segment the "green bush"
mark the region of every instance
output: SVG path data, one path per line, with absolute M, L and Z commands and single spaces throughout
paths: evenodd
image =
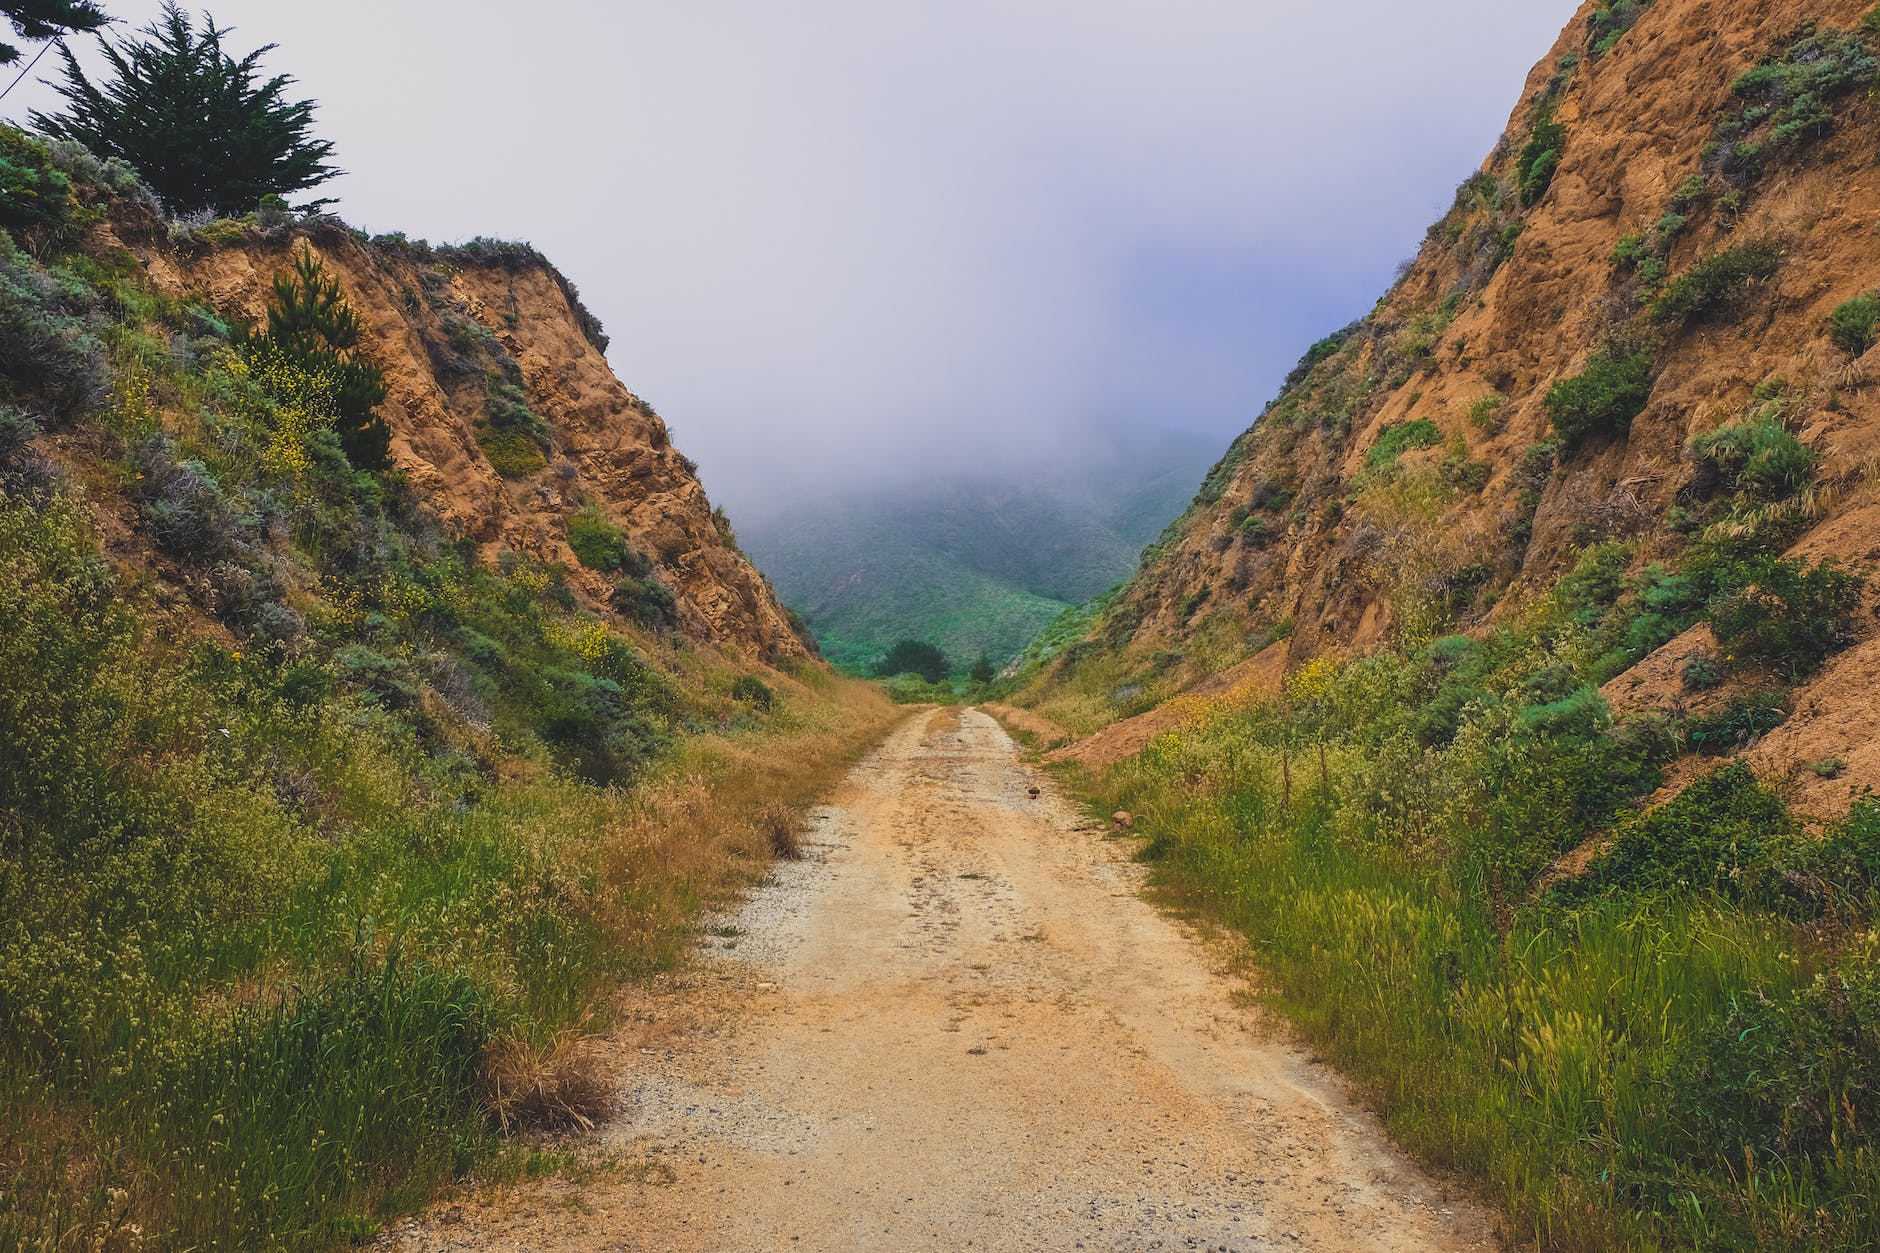
M 1566 448 L 1574 448 L 1591 438 L 1624 435 L 1649 401 L 1653 386 L 1653 355 L 1647 348 L 1610 343 L 1595 351 L 1580 374 L 1555 383 L 1544 399 L 1555 431 Z
M 1779 249 L 1766 242 L 1753 242 L 1712 254 L 1693 264 L 1689 269 L 1667 284 L 1652 308 L 1653 319 L 1665 324 L 1683 324 L 1735 317 L 1745 296 L 1759 283 L 1773 276 L 1782 264 Z
M 1694 749 L 1707 755 L 1724 756 L 1736 752 L 1785 722 L 1788 716 L 1785 700 L 1779 693 L 1759 692 L 1736 697 L 1712 713 L 1691 719 L 1685 726 L 1686 738 Z
M 21 389 L 41 397 L 52 412 L 68 418 L 93 409 L 104 401 L 112 374 L 101 344 L 85 315 L 97 304 L 97 295 L 88 286 L 47 270 L 15 247 L 6 232 L 0 230 L 0 375 L 14 390 Z
M 1608 540 L 1590 546 L 1579 555 L 1574 566 L 1556 585 L 1556 595 L 1562 606 L 1584 625 L 1596 625 L 1615 604 L 1626 589 L 1626 575 L 1636 550 L 1634 544 L 1620 540 Z
M 1479 429 L 1492 431 L 1499 428 L 1507 398 L 1498 392 L 1491 392 L 1475 400 L 1469 407 L 1468 414 L 1470 422 Z
M 1880 70 L 1880 62 L 1860 37 L 1809 22 L 1790 35 L 1787 45 L 1738 77 L 1731 86 L 1733 102 L 1718 124 L 1717 139 L 1705 149 L 1705 164 L 1741 187 L 1758 177 L 1772 155 L 1790 154 L 1832 132 L 1839 101 L 1872 81 Z
M 1395 465 L 1399 457 L 1407 451 L 1431 448 L 1442 442 L 1441 429 L 1430 419 L 1415 419 L 1386 425 L 1366 455 L 1366 469 L 1374 473 L 1386 471 Z
M 547 460 L 538 442 L 525 431 L 501 428 L 487 423 L 479 423 L 474 430 L 475 439 L 492 468 L 500 475 L 507 478 L 527 477 L 546 468 Z
M 611 596 L 611 603 L 616 610 L 631 620 L 646 628 L 659 631 L 670 630 L 678 625 L 677 602 L 672 592 L 659 577 L 649 570 L 646 574 L 624 574 L 616 584 Z
M 1650 5 L 1653 0 L 1613 0 L 1596 9 L 1589 19 L 1588 38 L 1593 56 L 1600 56 L 1610 51 Z
M 13 127 L 0 124 L 0 227 L 12 231 L 43 229 L 56 234 L 65 231 L 84 210 L 75 194 L 71 178 L 54 164 L 47 146 Z
M 1780 797 L 1742 764 L 1732 762 L 1685 788 L 1679 795 L 1626 825 L 1582 877 L 1560 890 L 1559 895 L 1571 899 L 1613 889 L 1628 892 L 1716 892 L 1732 896 L 1753 896 L 1766 887 L 1772 873 L 1772 851 L 1798 828 Z
M 1830 336 L 1834 343 L 1851 357 L 1861 357 L 1873 346 L 1876 336 L 1876 328 L 1880 328 L 1880 293 L 1866 292 L 1840 304 L 1832 312 L 1829 319 Z
M 1816 464 L 1815 453 L 1773 414 L 1758 418 L 1732 423 L 1694 439 L 1691 446 L 1696 455 L 1718 469 L 1730 486 L 1764 502 L 1786 500 L 1803 490 L 1812 479 Z
M 590 503 L 568 521 L 569 544 L 579 562 L 587 568 L 607 573 L 618 571 L 626 567 L 630 550 L 623 532 L 595 506 Z
M 732 698 L 750 705 L 759 710 L 767 712 L 772 709 L 775 701 L 775 694 L 771 688 L 761 680 L 751 675 L 740 675 L 732 684 L 730 691 Z
M 1515 167 L 1516 182 L 1522 204 L 1530 207 L 1535 205 L 1551 184 L 1563 155 L 1567 137 L 1566 127 L 1556 119 L 1551 101 L 1539 107 L 1530 138 L 1517 155 Z
M 1701 691 L 1712 690 L 1722 685 L 1726 676 L 1723 668 L 1715 658 L 1703 653 L 1694 653 L 1685 658 L 1680 670 L 1681 683 L 1687 691 Z
M 1762 557 L 1745 562 L 1709 605 L 1711 624 L 1720 642 L 1733 653 L 1772 662 L 1796 682 L 1813 673 L 1827 657 L 1849 642 L 1848 620 L 1859 600 L 1864 580 L 1826 560 L 1810 568 L 1801 561 Z

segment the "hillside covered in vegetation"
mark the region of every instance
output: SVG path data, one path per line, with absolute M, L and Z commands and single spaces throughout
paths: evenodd
M 798 808 L 884 724 L 885 701 L 835 679 L 812 657 L 655 416 L 612 377 L 600 330 L 565 279 L 524 245 L 433 248 L 270 204 L 239 218 L 167 218 L 130 165 L 0 127 L 0 829 L 0 1246 L 30 1248 L 321 1246 L 358 1238 L 462 1172 L 518 1168 L 503 1131 L 586 1120 L 612 1097 L 606 1078 L 583 1069 L 581 1041 L 620 982 L 673 961 L 698 913 L 793 848 Z
M 744 540 L 790 606 L 799 612 L 825 657 L 843 668 L 868 672 L 895 642 L 910 638 L 932 643 L 962 672 L 982 655 L 1001 668 L 1060 614 L 1119 584 L 1135 569 L 1142 550 L 1182 509 L 1209 454 L 1194 436 L 1125 442 L 1053 464 L 1028 465 L 1014 478 L 1010 467 L 884 490 L 862 487 L 836 498 L 817 494 L 758 510 L 740 526 Z
M 1557 1248 L 1861 1248 L 1880 1242 L 1880 845 L 1877 587 L 1880 289 L 1880 13 L 1864 2 L 1803 5 L 1786 0 L 1593 0 L 1533 72 L 1503 139 L 1374 310 L 1311 347 L 1278 397 L 1207 476 L 1194 503 L 1127 586 L 1031 652 L 1012 696 L 1085 739 L 1056 754 L 1103 807 L 1131 810 L 1166 886 L 1245 932 L 1272 977 L 1271 998 L 1374 1094 L 1396 1133 L 1426 1159 L 1460 1168 L 1509 1209 L 1520 1233 Z

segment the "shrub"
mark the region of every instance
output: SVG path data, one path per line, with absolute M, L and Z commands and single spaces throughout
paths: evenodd
M 595 506 L 590 503 L 568 521 L 568 538 L 570 546 L 582 566 L 598 571 L 611 573 L 625 568 L 630 550 L 623 532 Z
M 740 675 L 732 684 L 730 694 L 736 700 L 750 705 L 759 710 L 767 712 L 772 709 L 775 699 L 774 691 L 761 680 L 751 675 Z
M 1561 894 L 1571 898 L 1606 891 L 1712 891 L 1731 896 L 1752 895 L 1771 871 L 1771 851 L 1798 826 L 1779 796 L 1740 763 L 1731 763 L 1689 785 L 1679 795 L 1626 825 L 1580 880 Z
M 1818 1196 L 1853 1191 L 1871 1215 L 1871 1196 L 1847 1162 L 1871 1158 L 1880 1097 L 1880 957 L 1870 936 L 1794 993 L 1739 996 L 1690 1047 L 1689 1056 L 1656 1086 L 1667 1095 L 1674 1124 L 1684 1133 L 1682 1150 L 1739 1172 L 1747 1161 L 1781 1173 L 1772 1177 L 1819 1189 Z M 1816 1218 L 1824 1231 L 1857 1230 L 1845 1209 L 1837 1215 L 1822 1205 Z M 1743 1247 L 1807 1247 L 1806 1241 L 1751 1241 Z M 1852 1245 L 1870 1243 L 1855 1235 Z
M 1755 180 L 1772 154 L 1789 154 L 1830 133 L 1835 125 L 1834 110 L 1839 100 L 1871 81 L 1880 69 L 1880 62 L 1859 37 L 1809 23 L 1798 30 L 1780 54 L 1770 56 L 1735 79 L 1730 90 L 1735 103 L 1718 124 L 1718 138 L 1705 149 L 1705 164 L 1740 185 Z
M 1652 317 L 1661 323 L 1682 324 L 1733 317 L 1748 292 L 1757 284 L 1773 276 L 1781 264 L 1780 252 L 1768 242 L 1754 242 L 1709 255 L 1697 262 L 1667 285 L 1652 308 Z
M 1682 685 L 1688 691 L 1702 691 L 1715 689 L 1723 683 L 1725 675 L 1722 667 L 1716 659 L 1699 651 L 1686 657 L 1680 671 Z
M 1848 619 L 1857 604 L 1864 580 L 1826 560 L 1811 568 L 1800 561 L 1763 557 L 1745 562 L 1709 605 L 1713 631 L 1728 650 L 1779 665 L 1793 681 L 1805 678 L 1848 640 Z
M 1588 38 L 1593 56 L 1600 56 L 1611 50 L 1643 13 L 1653 0 L 1614 0 L 1597 8 L 1588 20 Z
M 1693 452 L 1714 466 L 1731 486 L 1767 503 L 1788 499 L 1806 487 L 1814 474 L 1816 454 L 1772 414 L 1753 419 L 1729 424 L 1692 441 Z
M 545 468 L 547 461 L 539 445 L 524 432 L 502 429 L 486 424 L 479 424 L 475 429 L 475 439 L 491 467 L 499 475 L 507 478 L 526 477 Z
M 1515 169 L 1516 181 L 1521 201 L 1524 206 L 1533 206 L 1550 186 L 1563 154 L 1567 136 L 1564 124 L 1556 121 L 1551 101 L 1538 108 L 1533 130 L 1528 141 L 1517 156 Z
M 1720 709 L 1708 715 L 1692 719 L 1685 727 L 1686 738 L 1696 750 L 1710 756 L 1724 756 L 1740 750 L 1785 722 L 1788 716 L 1783 698 L 1778 693 L 1762 692 L 1735 697 Z
M 0 404 L 0 470 L 12 465 L 39 431 L 39 425 L 31 415 L 8 405 Z
M 167 436 L 158 435 L 134 447 L 131 460 L 139 473 L 131 497 L 138 502 L 144 526 L 161 549 L 182 561 L 202 565 L 230 559 L 245 547 L 241 514 L 207 466 L 197 459 L 177 460 L 174 442 Z
M 624 616 L 650 630 L 667 631 L 678 625 L 677 602 L 671 590 L 648 568 L 643 574 L 628 573 L 617 582 L 610 598 L 614 608 Z
M 1829 330 L 1832 341 L 1851 357 L 1861 357 L 1873 346 L 1876 336 L 1876 328 L 1880 326 L 1880 293 L 1866 292 L 1838 305 L 1829 316 Z
M 486 375 L 485 420 L 479 420 L 474 428 L 477 441 L 494 469 L 505 477 L 525 477 L 547 468 L 548 428 L 532 410 L 518 382 L 510 379 L 499 369 Z M 497 343 L 498 362 L 513 366 L 513 360 Z
M 237 346 L 249 358 L 256 377 L 265 384 L 272 374 L 259 359 L 269 350 L 283 357 L 300 381 L 285 390 L 274 388 L 277 403 L 317 410 L 318 424 L 334 428 L 349 464 L 360 470 L 383 470 L 389 463 L 390 429 L 376 411 L 389 393 L 382 369 L 360 345 L 363 324 L 312 247 L 304 244 L 292 267 L 274 276 L 265 334 L 257 338 L 238 331 Z
M 1252 490 L 1248 504 L 1251 509 L 1283 510 L 1294 498 L 1295 492 L 1286 484 L 1276 479 L 1262 479 Z
M 1556 587 L 1556 593 L 1562 605 L 1584 624 L 1593 626 L 1618 601 L 1626 586 L 1625 576 L 1635 553 L 1635 546 L 1627 541 L 1609 540 L 1588 547 L 1579 557 L 1571 571 L 1560 580 Z
M 1441 429 L 1430 419 L 1414 419 L 1385 426 L 1366 456 L 1366 469 L 1373 472 L 1385 471 L 1394 466 L 1400 456 L 1407 451 L 1434 447 L 1442 441 Z
M 45 144 L 12 127 L 0 124 L 0 226 L 9 230 L 45 230 L 55 235 L 63 233 L 84 208 L 74 194 L 72 179 L 55 165 Z
M 1478 428 L 1491 431 L 1499 428 L 1507 397 L 1498 392 L 1491 392 L 1472 402 L 1468 411 L 1469 421 Z
M 1595 351 L 1580 374 L 1555 383 L 1544 398 L 1554 429 L 1565 446 L 1571 449 L 1591 438 L 1624 435 L 1649 401 L 1653 385 L 1653 356 L 1647 348 L 1610 343 Z
M 80 315 L 96 299 L 88 287 L 80 291 L 62 283 L 15 248 L 5 232 L 0 232 L 0 375 L 13 385 L 41 395 L 57 416 L 71 417 L 100 405 L 109 389 L 110 371 L 102 347 Z

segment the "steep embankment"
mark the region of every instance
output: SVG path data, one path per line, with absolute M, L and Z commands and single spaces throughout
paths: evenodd
M 728 899 L 792 847 L 801 807 L 885 726 L 887 701 L 814 662 L 655 417 L 613 378 L 572 288 L 526 246 L 435 249 L 270 213 L 200 226 L 165 222 L 130 168 L 0 126 L 0 1085 L 0 1247 L 323 1247 L 356 1241 L 454 1175 L 502 1159 L 503 1135 L 523 1126 L 578 1125 L 613 1097 L 582 1040 L 622 983 L 673 963 L 702 909 Z
M 1842 730 L 1869 719 L 1880 652 L 1869 596 L 1825 626 L 1798 622 L 1798 631 L 1837 636 L 1826 649 L 1715 640 L 1701 626 L 1729 595 L 1769 598 L 1769 578 L 1729 574 L 1682 593 L 1653 571 L 1688 577 L 1704 551 L 1750 565 L 1768 556 L 1870 571 L 1880 559 L 1880 501 L 1872 478 L 1880 441 L 1871 293 L 1880 278 L 1880 177 L 1875 171 L 1874 30 L 1863 0 L 1663 0 L 1585 6 L 1530 77 L 1503 140 L 1436 226 L 1402 279 L 1363 320 L 1314 346 L 1279 397 L 1210 474 L 1194 504 L 1079 648 L 1032 691 L 1086 728 L 1143 709 L 1281 638 L 1292 669 L 1317 655 L 1352 656 L 1392 642 L 1515 622 L 1590 552 L 1607 568 L 1623 616 L 1601 676 L 1615 707 L 1695 717 L 1807 673 L 1823 650 L 1842 655 L 1782 697 L 1789 722 L 1761 742 L 1754 761 L 1817 808 L 1837 813 L 1862 786 L 1880 785 L 1880 752 Z M 1691 656 L 1724 672 L 1722 687 L 1682 681 Z
M 201 298 L 226 318 L 263 321 L 273 279 L 308 245 L 336 277 L 366 326 L 365 348 L 384 365 L 390 390 L 381 412 L 393 429 L 393 460 L 451 535 L 471 539 L 486 562 L 508 551 L 569 568 L 569 582 L 589 606 L 607 612 L 616 571 L 587 568 L 570 542 L 571 524 L 588 508 L 619 528 L 674 596 L 682 629 L 736 653 L 780 662 L 805 655 L 805 648 L 763 577 L 742 553 L 696 477 L 696 467 L 672 445 L 664 420 L 622 385 L 603 355 L 607 341 L 567 280 L 526 244 L 481 243 L 437 250 L 396 237 L 368 240 L 337 225 L 213 232 L 172 240 L 160 222 L 131 214 L 117 223 L 122 239 L 160 289 L 177 299 Z M 503 421 L 518 403 L 531 415 L 507 428 Z

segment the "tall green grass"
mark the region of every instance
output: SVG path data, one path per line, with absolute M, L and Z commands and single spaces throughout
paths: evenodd
M 1589 745 L 1624 738 L 1608 729 L 1519 740 L 1520 712 L 1496 721 L 1493 700 L 1547 675 L 1548 656 L 1516 648 L 1497 670 L 1471 672 L 1479 692 L 1448 745 L 1421 746 L 1403 726 L 1424 710 L 1407 699 L 1428 676 L 1412 658 L 1373 658 L 1346 668 L 1314 667 L 1294 683 L 1288 705 L 1219 713 L 1080 783 L 1097 806 L 1132 811 L 1163 890 L 1245 934 L 1266 971 L 1265 994 L 1317 1048 L 1363 1085 L 1399 1140 L 1425 1161 L 1463 1173 L 1503 1206 L 1522 1235 L 1556 1249 L 1856 1249 L 1880 1243 L 1880 943 L 1872 927 L 1880 810 L 1863 806 L 1822 844 L 1807 843 L 1754 782 L 1698 792 L 1683 818 L 1640 815 L 1615 796 L 1584 809 L 1568 794 Z M 1550 855 L 1609 825 L 1621 830 L 1616 850 L 1594 860 L 1595 889 L 1567 892 L 1541 872 Z M 1675 830 L 1686 832 L 1669 876 L 1634 873 Z M 1723 871 L 1722 879 L 1694 876 L 1694 856 Z M 1766 897 L 1732 885 L 1780 881 Z

